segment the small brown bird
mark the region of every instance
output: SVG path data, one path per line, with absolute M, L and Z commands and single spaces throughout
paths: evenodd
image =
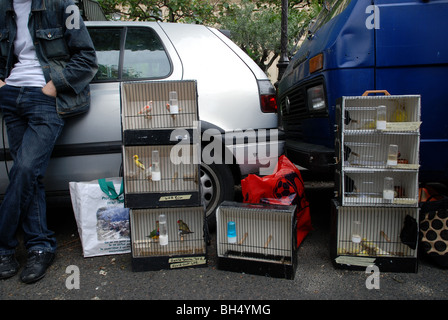
M 178 220 L 177 222 L 179 226 L 179 230 L 178 228 L 180 234 L 183 235 L 191 233 L 195 233 L 191 231 L 186 223 L 181 220 Z

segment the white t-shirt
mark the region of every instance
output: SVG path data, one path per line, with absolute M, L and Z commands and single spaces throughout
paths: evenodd
M 18 57 L 18 61 L 14 66 L 9 76 L 6 80 L 6 84 L 14 86 L 20 86 L 43 87 L 46 83 L 41 66 L 38 60 L 30 33 L 28 27 L 28 23 L 31 10 L 31 6 L 32 0 L 14 0 L 15 19 L 17 27 L 17 33 L 14 42 L 14 54 Z

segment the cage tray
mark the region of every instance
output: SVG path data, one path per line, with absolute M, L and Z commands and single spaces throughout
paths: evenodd
M 225 257 L 218 257 L 218 269 L 223 270 L 235 272 L 242 272 L 257 275 L 270 277 L 277 278 L 283 278 L 293 280 L 295 276 L 296 270 L 296 266 L 293 264 L 282 264 L 271 262 L 263 262 L 256 260 L 245 259 L 245 260 L 229 258 Z
M 268 260 L 273 263 L 289 264 L 293 264 L 292 263 L 291 257 L 286 256 L 282 255 L 264 254 L 251 252 L 233 251 L 227 251 L 224 255 L 224 256 L 229 257 L 242 257 L 246 259 L 256 260 L 265 261 L 263 260 Z
M 207 257 L 205 253 L 204 254 L 190 255 L 179 255 L 165 256 L 143 257 L 132 257 L 132 269 L 134 272 L 153 271 L 168 269 L 190 268 L 197 267 L 207 267 Z
M 133 194 L 129 193 L 125 194 L 124 201 L 125 207 L 130 208 L 138 209 L 151 208 L 160 208 L 181 207 L 196 206 L 202 204 L 202 197 L 199 191 L 193 191 L 189 192 L 163 192 L 145 193 L 145 192 Z
M 197 133 L 197 129 L 185 129 L 173 131 L 173 129 L 164 129 L 156 130 L 152 129 L 130 130 L 125 130 L 123 133 L 123 144 L 127 146 L 133 146 L 156 145 L 171 145 L 181 143 L 188 143 L 193 144 L 195 139 L 194 138 Z

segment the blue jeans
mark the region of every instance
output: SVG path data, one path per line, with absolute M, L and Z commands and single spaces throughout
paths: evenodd
M 22 228 L 25 246 L 28 251 L 35 250 L 41 250 L 51 252 L 56 252 L 56 241 L 53 232 L 47 228 L 45 191 L 42 180 L 46 171 L 54 145 L 64 126 L 64 120 L 60 118 L 56 111 L 56 99 L 44 94 L 40 88 L 34 87 L 15 87 L 6 85 L 0 88 L 0 105 L 6 126 L 10 152 L 14 163 L 10 171 L 10 179 L 3 202 L 0 207 L 0 255 L 13 254 L 18 244 L 17 231 Z

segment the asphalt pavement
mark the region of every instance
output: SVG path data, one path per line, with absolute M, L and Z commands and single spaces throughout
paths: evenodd
M 208 247 L 208 262 L 205 267 L 139 272 L 132 271 L 130 254 L 124 254 L 84 258 L 75 220 L 70 206 L 59 206 L 49 209 L 49 226 L 55 231 L 59 245 L 56 259 L 44 278 L 35 284 L 22 284 L 18 276 L 0 281 L 0 300 L 36 301 L 45 300 L 123 300 L 129 301 L 145 300 L 172 300 L 171 312 L 187 313 L 193 301 L 206 305 L 207 301 L 224 303 L 228 301 L 256 301 L 265 303 L 277 301 L 306 300 L 310 301 L 337 300 L 363 300 L 367 301 L 404 300 L 444 300 L 448 298 L 448 269 L 441 268 L 424 258 L 418 258 L 418 273 L 380 273 L 373 288 L 367 284 L 372 283 L 371 272 L 335 269 L 330 257 L 330 201 L 333 196 L 333 185 L 330 181 L 306 181 L 306 196 L 310 203 L 313 228 L 297 250 L 297 270 L 293 280 L 220 270 L 217 267 L 215 239 L 216 234 L 212 233 L 211 243 Z M 22 266 L 25 261 L 25 251 L 20 247 L 17 257 Z M 74 272 L 78 272 L 79 288 L 73 285 Z M 288 308 L 295 308 L 293 304 L 287 304 Z M 214 311 L 223 314 L 216 307 Z M 281 303 L 282 311 L 286 307 Z

